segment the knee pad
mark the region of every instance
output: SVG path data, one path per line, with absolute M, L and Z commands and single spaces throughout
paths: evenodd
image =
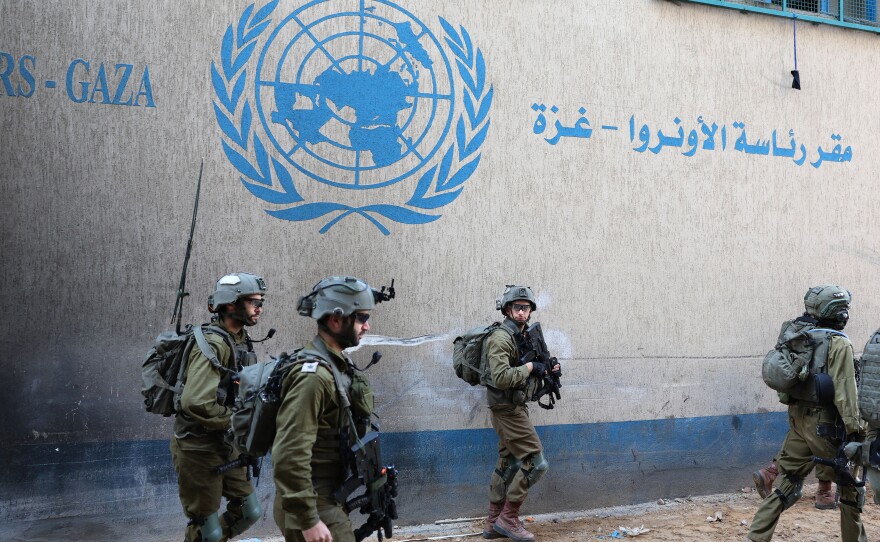
M 230 538 L 243 533 L 251 526 L 255 524 L 261 516 L 262 512 L 256 493 L 252 493 L 241 501 L 241 509 L 242 517 L 233 523 L 229 522 Z M 227 520 L 230 518 L 227 516 Z
M 215 511 L 215 513 L 203 518 L 195 518 L 190 521 L 191 524 L 200 526 L 200 538 L 199 542 L 219 542 L 222 537 L 222 529 L 219 520 L 219 516 Z
M 500 476 L 504 483 L 506 485 L 510 484 L 517 472 L 520 468 L 522 464 L 522 461 L 517 459 L 508 459 L 507 465 L 504 470 L 500 472 L 496 469 L 496 473 Z
M 785 476 L 783 482 L 778 487 L 774 489 L 774 494 L 781 500 L 783 507 L 783 511 L 794 505 L 802 496 L 803 479 L 794 477 Z M 789 490 L 785 492 L 782 488 L 782 486 L 789 486 Z
M 528 487 L 532 486 L 539 481 L 542 476 L 549 470 L 549 463 L 544 456 L 542 452 L 540 452 L 531 456 L 532 467 L 528 470 L 522 469 L 527 481 Z

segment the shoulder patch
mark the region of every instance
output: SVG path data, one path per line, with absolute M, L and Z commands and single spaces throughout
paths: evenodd
M 315 373 L 320 362 L 307 362 L 303 364 L 300 372 L 305 373 Z

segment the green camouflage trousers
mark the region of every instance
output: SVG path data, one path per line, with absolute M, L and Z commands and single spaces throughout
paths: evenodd
M 787 508 L 777 492 L 787 496 L 791 495 L 789 507 L 799 498 L 803 480 L 814 468 L 813 456 L 831 459 L 836 455 L 840 442 L 835 438 L 821 437 L 817 435 L 818 424 L 833 423 L 837 420 L 837 411 L 830 409 L 789 406 L 789 429 L 778 457 L 779 476 L 777 480 L 776 491 L 771 493 L 760 505 L 753 519 L 748 537 L 755 542 L 770 542 L 781 514 Z M 840 487 L 841 495 L 840 510 L 841 542 L 867 542 L 866 532 L 860 518 L 861 509 L 864 499 L 864 488 Z M 858 503 L 854 506 L 843 502 Z
M 178 475 L 179 495 L 186 517 L 192 520 L 199 521 L 219 511 L 222 497 L 228 499 L 226 513 L 221 515 L 222 541 L 229 538 L 229 526 L 233 525 L 243 517 L 241 509 L 242 500 L 253 493 L 254 489 L 246 477 L 245 467 L 232 469 L 222 475 L 212 472 L 215 467 L 233 460 L 238 456 L 233 453 L 231 446 L 221 443 L 212 451 L 188 449 L 182 449 L 177 438 L 172 438 L 170 446 L 174 468 Z M 186 529 L 185 542 L 197 542 L 202 540 L 201 526 L 191 522 Z
M 499 438 L 497 463 L 490 482 L 489 497 L 491 503 L 500 503 L 506 500 L 514 503 L 524 501 L 528 493 L 529 485 L 526 473 L 532 468 L 532 456 L 544 450 L 530 418 L 527 405 L 510 405 L 502 404 L 490 406 L 492 424 Z M 504 474 L 514 467 L 517 461 L 523 462 L 513 475 L 505 480 Z

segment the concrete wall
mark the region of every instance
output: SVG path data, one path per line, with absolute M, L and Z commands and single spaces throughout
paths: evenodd
M 873 280 L 880 258 L 876 242 L 878 97 L 872 66 L 880 47 L 872 34 L 809 24 L 798 28 L 798 62 L 804 90 L 791 90 L 792 21 L 662 0 L 366 2 L 366 68 L 389 63 L 388 85 L 347 79 L 330 98 L 309 97 L 315 79 L 336 61 L 347 74 L 358 69 L 359 1 L 259 3 L 252 11 L 248 2 L 55 2 L 45 5 L 15 0 L 0 4 L 0 168 L 3 329 L 0 345 L 5 421 L 0 430 L 5 471 L 0 477 L 4 521 L 76 516 L 102 509 L 180 520 L 166 442 L 171 424 L 142 411 L 138 365 L 157 333 L 168 328 L 201 159 L 205 159 L 200 213 L 188 279 L 187 321 L 207 319 L 204 302 L 218 276 L 238 269 L 262 274 L 270 286 L 269 304 L 254 336 L 277 327 L 278 337 L 260 346 L 261 355 L 293 348 L 314 334 L 314 323 L 294 314 L 295 301 L 323 276 L 348 272 L 381 286 L 394 277 L 398 298 L 377 308 L 373 328 L 385 357 L 371 373 L 390 458 L 398 461 L 406 493 L 402 523 L 480 512 L 495 447 L 481 389 L 468 388 L 451 374 L 451 339 L 460 331 L 497 318 L 493 303 L 508 282 L 529 284 L 539 293 L 538 313 L 551 348 L 564 363 L 564 396 L 556 411 L 534 411 L 553 467 L 536 492 L 535 511 L 605 505 L 743 487 L 751 467 L 772 457 L 786 424 L 779 405 L 760 379 L 759 364 L 783 320 L 801 313 L 803 292 L 814 283 L 840 282 L 854 293 L 850 334 L 858 350 L 875 325 L 880 302 Z M 293 108 L 311 111 L 273 123 L 276 93 L 297 87 Z M 297 145 L 281 122 L 304 134 Z M 373 347 L 353 353 L 363 365 Z M 268 504 L 272 489 L 267 479 L 260 487 Z M 415 346 L 399 340 L 427 336 Z M 390 98 L 408 100 L 395 111 Z

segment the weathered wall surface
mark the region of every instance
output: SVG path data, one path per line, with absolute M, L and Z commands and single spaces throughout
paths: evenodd
M 366 2 L 261 2 L 141 2 L 39 4 L 14 0 L 0 5 L 0 170 L 3 327 L 0 362 L 5 381 L 2 453 L 15 468 L 0 474 L 4 519 L 23 520 L 93 513 L 84 500 L 112 510 L 178 517 L 166 443 L 171 425 L 142 413 L 138 361 L 168 322 L 186 240 L 199 162 L 205 159 L 200 212 L 188 280 L 187 320 L 205 319 L 204 302 L 218 276 L 237 269 L 260 273 L 270 285 L 269 303 L 254 336 L 277 327 L 278 337 L 260 346 L 262 355 L 292 348 L 312 336 L 314 324 L 294 314 L 295 301 L 324 275 L 351 273 L 379 286 L 394 278 L 398 298 L 377 308 L 373 329 L 385 357 L 371 371 L 389 454 L 396 454 L 411 495 L 402 506 L 402 522 L 481 511 L 495 444 L 481 393 L 451 375 L 451 340 L 457 332 L 496 318 L 493 301 L 510 281 L 531 285 L 540 295 L 537 315 L 565 368 L 564 397 L 556 411 L 535 411 L 553 468 L 537 491 L 544 508 L 569 509 L 742 487 L 751 466 L 771 458 L 785 425 L 780 406 L 759 378 L 759 364 L 784 319 L 799 315 L 807 286 L 830 282 L 846 285 L 855 295 L 849 332 L 858 350 L 876 324 L 880 301 L 873 279 L 880 259 L 876 238 L 878 101 L 873 65 L 880 46 L 871 34 L 809 24 L 798 29 L 798 62 L 804 90 L 791 90 L 792 28 L 789 20 L 660 1 Z M 333 80 L 328 74 L 379 73 L 387 77 Z M 415 347 L 395 339 L 432 336 Z M 365 363 L 372 346 L 353 355 Z M 712 476 L 681 476 L 695 468 Z

